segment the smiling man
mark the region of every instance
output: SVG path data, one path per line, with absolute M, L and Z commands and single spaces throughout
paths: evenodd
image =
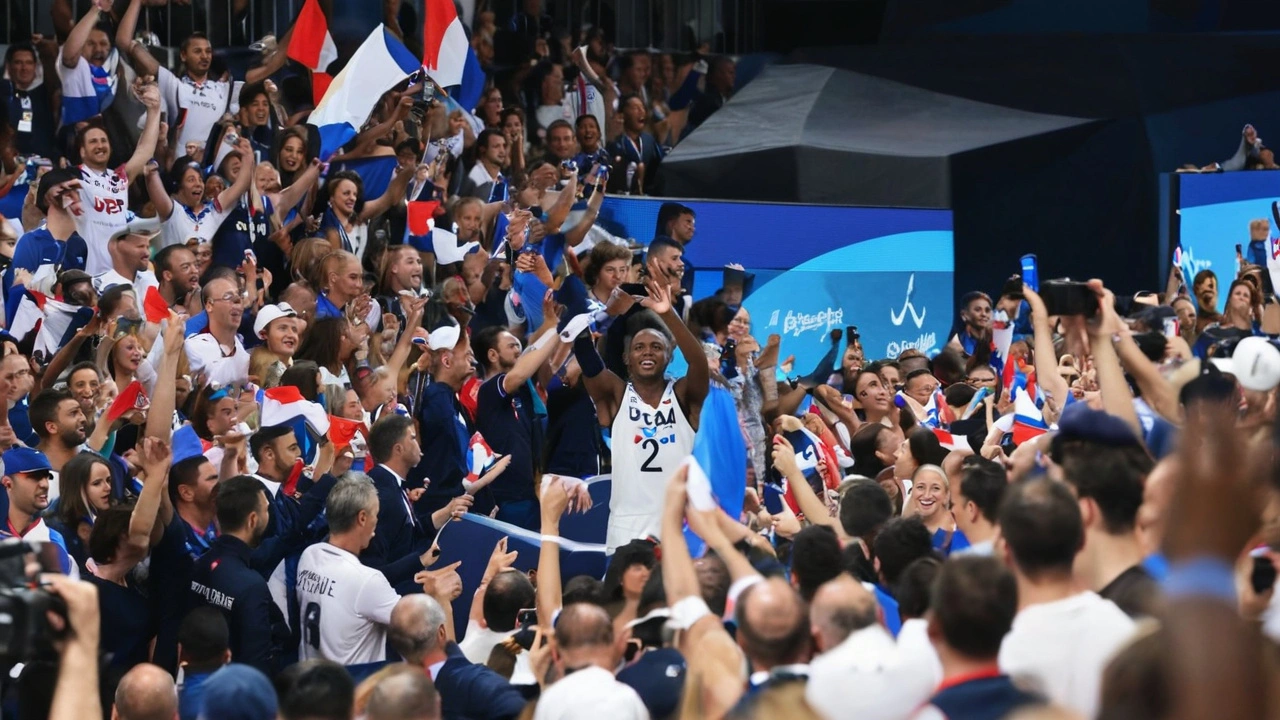
M 208 325 L 201 331 L 186 339 L 185 345 L 192 375 L 204 374 L 208 381 L 226 385 L 247 381 L 249 371 L 249 355 L 237 333 L 243 316 L 245 299 L 235 282 L 223 277 L 218 277 L 206 284 L 202 292 L 202 297 Z
M 50 542 L 57 546 L 59 558 L 63 572 L 75 578 L 79 577 L 78 568 L 67 552 L 64 540 L 60 534 L 48 528 L 40 514 L 47 509 L 50 501 L 49 486 L 52 471 L 48 459 L 39 451 L 23 447 L 15 447 L 5 452 L 0 458 L 4 465 L 3 476 L 0 480 L 8 495 L 8 510 L 6 523 L 0 530 L 0 538 L 20 538 L 29 542 L 44 543 Z
M 78 217 L 83 213 L 81 177 L 75 170 L 67 168 L 49 170 L 40 179 L 36 196 L 36 207 L 46 215 L 46 224 L 26 233 L 18 240 L 10 266 L 5 272 L 2 285 L 6 296 L 18 270 L 24 270 L 34 276 L 40 276 L 42 267 L 69 269 L 84 269 L 87 258 L 87 245 L 77 228 Z
M 48 459 L 53 476 L 53 483 L 50 489 L 50 501 L 57 499 L 58 493 L 57 475 L 66 463 L 79 452 L 87 437 L 87 421 L 83 408 L 69 390 L 50 389 L 42 391 L 32 399 L 28 413 L 33 428 L 39 440 L 38 448 Z

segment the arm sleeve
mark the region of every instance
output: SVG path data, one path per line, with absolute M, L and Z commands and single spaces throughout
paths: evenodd
M 159 65 L 157 80 L 163 104 L 163 109 L 167 114 L 167 121 L 171 130 L 177 127 L 178 120 L 177 93 L 178 80 L 169 69 L 163 65 Z
M 355 606 L 355 610 L 358 615 L 382 625 L 389 625 L 392 611 L 400 598 L 382 573 L 372 575 L 365 582 L 357 596 Z
M 233 654 L 237 662 L 248 664 L 270 676 L 272 656 L 272 627 L 270 610 L 272 599 L 265 583 L 259 584 L 255 583 L 246 590 L 244 596 L 236 599 L 232 614 L 234 631 L 232 641 Z

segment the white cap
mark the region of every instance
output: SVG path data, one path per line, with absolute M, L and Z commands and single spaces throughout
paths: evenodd
M 161 223 L 158 217 L 146 218 L 135 216 L 130 212 L 127 223 L 115 229 L 110 236 L 111 241 L 126 235 L 140 235 L 150 239 L 160 234 L 161 230 Z
M 1214 364 L 1225 372 L 1229 372 L 1235 376 L 1242 387 L 1249 390 L 1263 392 L 1269 391 L 1280 384 L 1280 351 L 1264 337 L 1247 337 L 1238 342 L 1230 360 L 1230 367 L 1225 367 L 1215 359 Z
M 265 333 L 268 326 L 273 321 L 283 317 L 297 317 L 297 313 L 288 303 L 282 302 L 274 305 L 266 305 L 257 314 L 254 324 L 254 330 L 256 335 L 261 338 L 265 338 Z
M 433 351 L 437 351 L 445 349 L 453 349 L 457 344 L 461 336 L 461 330 L 459 326 L 455 325 L 445 325 L 430 332 L 428 339 L 428 347 Z

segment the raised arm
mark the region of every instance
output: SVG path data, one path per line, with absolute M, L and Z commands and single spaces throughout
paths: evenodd
M 218 208 L 224 209 L 233 207 L 249 189 L 254 176 L 255 158 L 251 144 L 247 138 L 241 137 L 236 146 L 236 150 L 241 156 L 241 165 L 239 173 L 234 182 L 217 196 Z
M 275 212 L 285 214 L 291 209 L 297 206 L 312 188 L 317 184 L 321 164 L 319 159 L 313 159 L 304 172 L 288 187 L 282 190 L 276 197 L 274 202 Z
M 590 230 L 594 225 L 605 197 L 604 184 L 602 183 L 595 186 L 595 190 L 588 202 L 586 211 L 574 227 L 565 232 L 567 247 L 576 247 L 583 241 Z
M 1058 373 L 1056 362 L 1057 357 L 1053 343 L 1053 334 L 1045 304 L 1038 294 L 1024 283 L 1023 292 L 1032 313 L 1032 322 L 1036 379 L 1037 384 L 1046 390 L 1055 401 L 1061 404 L 1065 403 L 1069 387 L 1064 378 Z
M 548 234 L 558 232 L 571 211 L 577 195 L 577 172 L 568 174 L 565 187 L 559 191 L 554 203 L 547 210 L 544 226 Z
M 245 83 L 254 83 L 265 80 L 283 68 L 287 62 L 288 48 L 293 29 L 292 25 L 281 39 L 275 52 L 268 57 L 262 65 L 251 68 L 245 73 Z
M 138 96 L 146 107 L 146 119 L 144 129 L 133 154 L 127 162 L 125 168 L 128 179 L 132 182 L 143 172 L 149 162 L 154 159 L 160 132 L 160 117 L 161 99 L 158 85 L 153 82 L 147 82 L 140 78 L 138 85 Z
M 1091 280 L 1088 285 L 1097 294 L 1100 306 L 1098 321 L 1090 324 L 1092 356 L 1105 411 L 1125 421 L 1135 433 L 1140 442 L 1145 436 L 1135 409 L 1131 393 L 1113 343 L 1113 337 L 1123 332 L 1126 326 L 1115 312 L 1113 294 L 1105 288 L 1100 280 Z
M 413 165 L 397 168 L 392 180 L 383 195 L 376 199 L 366 203 L 361 214 L 361 220 L 366 222 L 378 216 L 387 211 L 393 206 L 404 202 L 406 192 L 410 182 L 414 176 L 416 169 Z
M 134 39 L 137 23 L 141 8 L 142 0 L 130 0 L 129 5 L 121 19 L 116 34 L 116 46 L 129 60 L 139 75 L 146 75 L 157 76 L 160 68 L 158 61 L 151 55 L 149 49 Z
M 544 325 L 535 333 L 540 336 L 520 357 L 512 369 L 503 376 L 502 391 L 507 394 L 514 392 L 535 374 L 547 361 L 560 344 L 560 334 L 554 331 L 559 320 L 558 315 L 546 312 L 552 307 L 546 300 L 552 299 L 554 291 L 549 289 L 544 300 Z
M 144 477 L 143 489 L 131 514 L 126 546 L 131 557 L 140 562 L 160 535 L 154 531 L 163 529 L 156 522 L 161 505 L 161 496 L 166 494 L 168 477 L 172 456 L 168 441 L 168 432 L 162 437 L 144 437 L 141 455 Z
M 155 208 L 158 218 L 162 221 L 167 221 L 173 213 L 173 201 L 164 187 L 160 174 L 158 163 L 149 163 L 144 167 L 146 188 Z
M 773 466 L 788 480 L 788 486 L 796 500 L 805 519 L 812 524 L 830 527 L 841 537 L 845 537 L 842 527 L 830 515 L 825 504 L 816 495 L 798 466 L 794 449 L 788 440 L 781 435 L 774 435 L 773 440 Z
M 675 389 L 678 395 L 683 409 L 692 426 L 696 431 L 701 407 L 709 391 L 710 371 L 708 363 L 703 361 L 704 353 L 702 345 L 684 323 L 674 309 L 671 293 L 668 287 L 650 280 L 646 284 L 650 295 L 640 303 L 658 314 L 675 337 L 676 343 L 688 364 L 686 376 L 677 381 Z
M 102 17 L 102 12 L 97 4 L 92 4 L 86 13 L 73 27 L 64 44 L 61 53 L 61 63 L 68 68 L 75 68 L 82 56 L 83 47 L 92 31 Z M 140 0 L 134 0 L 135 4 Z M 107 3 L 108 9 L 111 4 Z
M 562 606 L 562 591 L 560 561 L 559 522 L 567 506 L 568 495 L 562 480 L 553 476 L 540 496 L 542 541 L 540 545 L 536 597 L 537 616 L 539 625 L 548 628 L 553 626 L 552 619 Z

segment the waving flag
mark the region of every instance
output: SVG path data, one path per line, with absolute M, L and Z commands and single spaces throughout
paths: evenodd
M 170 310 L 168 304 L 160 294 L 156 286 L 149 286 L 145 294 L 144 301 L 144 311 L 147 321 L 154 323 L 159 323 L 168 318 Z
M 728 390 L 713 384 L 699 414 L 699 429 L 694 439 L 692 458 L 706 474 L 711 496 L 731 518 L 738 518 L 742 514 L 746 484 L 746 444 L 737 417 L 736 407 L 732 396 Z M 690 553 L 701 553 L 703 542 L 686 528 L 685 535 L 690 545 Z M 689 476 L 691 486 L 695 483 L 692 467 Z M 690 494 L 692 498 L 695 490 L 691 487 Z
M 469 110 L 474 109 L 480 101 L 487 79 L 476 54 L 473 48 L 468 44 L 463 73 L 457 93 L 458 101 L 462 108 Z
M 51 298 L 37 291 L 24 289 L 16 285 L 10 294 L 11 302 L 14 297 L 18 298 L 9 326 L 9 333 L 16 342 L 22 342 L 30 333 L 35 332 L 34 351 L 41 352 L 46 359 L 51 358 L 74 337 L 75 333 L 88 324 L 94 314 L 94 308 L 71 305 Z
M 429 76 L 441 87 L 449 87 L 462 84 L 470 48 L 465 31 L 452 0 L 425 0 L 424 55 L 422 64 L 427 70 Z
M 982 405 L 984 399 L 992 393 L 989 387 L 983 387 L 978 389 L 973 398 L 968 404 L 962 414 L 960 420 L 968 420 Z
M 1048 432 L 1048 426 L 1035 402 L 1028 391 L 1020 389 L 1015 393 L 1014 416 L 1012 431 L 1014 443 L 1018 445 L 1035 438 Z
M 380 24 L 368 37 L 334 80 L 308 120 L 308 124 L 316 127 L 320 137 L 320 158 L 325 161 L 338 149 L 355 137 L 357 131 L 370 116 L 383 94 L 421 68 L 420 64 L 395 36 Z
M 336 450 L 340 450 L 351 445 L 353 439 L 357 433 L 368 434 L 364 423 L 335 416 L 329 415 L 330 426 L 327 436 L 334 445 Z
M 477 481 L 480 477 L 496 460 L 497 456 L 480 433 L 476 431 L 471 438 L 467 450 L 468 473 L 466 480 L 472 482 Z
M 1008 317 L 1006 311 L 998 310 L 993 313 L 991 363 L 998 376 L 1002 377 L 1008 365 L 1009 350 L 1012 343 L 1014 331 L 1014 324 Z
M 150 403 L 140 382 L 134 379 L 118 396 L 105 413 L 107 423 L 113 423 L 123 415 L 133 410 L 144 410 L 148 408 Z
M 260 391 L 259 401 L 261 405 L 261 426 L 270 426 L 290 424 L 300 418 L 316 436 L 326 436 L 330 427 L 329 415 L 320 404 L 305 399 L 296 386 L 280 386 Z
M 409 201 L 407 208 L 407 230 L 410 235 L 423 236 L 430 234 L 434 228 L 434 213 L 441 204 L 437 201 Z
M 949 451 L 960 450 L 972 450 L 971 446 L 967 438 L 963 436 L 955 436 L 946 430 L 935 428 L 932 431 L 938 439 L 941 446 Z
M 288 47 L 288 57 L 301 63 L 312 71 L 313 102 L 318 107 L 334 78 L 328 73 L 328 68 L 339 56 L 336 46 L 328 28 L 328 22 L 317 0 L 306 0 L 293 27 L 293 35 Z
M 428 233 L 424 247 L 435 255 L 439 264 L 448 264 L 462 262 L 468 254 L 480 247 L 479 243 L 475 241 L 460 243 L 456 234 L 442 228 L 436 227 Z
M 926 416 L 922 424 L 931 428 L 948 428 L 956 419 L 953 411 L 947 403 L 941 390 L 937 389 L 924 407 Z

